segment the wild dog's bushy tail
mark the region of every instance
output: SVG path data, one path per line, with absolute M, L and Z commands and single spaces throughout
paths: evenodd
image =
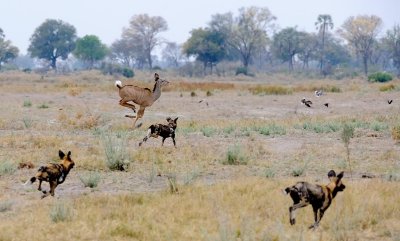
M 286 187 L 288 188 L 282 189 L 282 191 L 284 195 L 288 195 L 292 189 L 291 187 Z
M 36 177 L 33 177 L 31 178 L 24 183 L 24 185 L 32 184 L 36 181 Z

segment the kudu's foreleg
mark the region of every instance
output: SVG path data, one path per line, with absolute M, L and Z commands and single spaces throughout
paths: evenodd
M 126 107 L 131 108 L 136 114 L 136 106 L 127 102 L 130 100 L 121 99 L 119 102 L 120 105 Z

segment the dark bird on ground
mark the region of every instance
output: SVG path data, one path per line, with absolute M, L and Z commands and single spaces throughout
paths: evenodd
M 312 101 L 308 100 L 307 101 L 304 97 L 301 101 L 301 103 L 307 106 L 307 107 L 311 107 L 312 103 Z
M 329 103 L 325 103 L 324 106 L 329 107 Z
M 391 104 L 393 101 L 394 100 L 388 100 L 388 104 Z

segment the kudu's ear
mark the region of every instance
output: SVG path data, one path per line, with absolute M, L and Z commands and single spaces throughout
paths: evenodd
M 155 80 L 158 80 L 159 79 L 159 75 L 156 73 L 154 74 Z
M 344 174 L 343 170 L 342 172 L 340 172 L 337 176 L 339 180 L 342 178 L 343 178 Z
M 331 178 L 332 177 L 336 177 L 336 172 L 334 170 L 330 170 L 328 173 L 328 177 Z
M 59 155 L 60 159 L 63 159 L 65 156 L 66 155 L 62 152 L 64 151 L 59 150 Z

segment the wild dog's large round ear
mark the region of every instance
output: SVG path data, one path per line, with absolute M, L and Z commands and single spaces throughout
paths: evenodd
M 175 124 L 176 123 L 178 119 L 178 117 L 174 119 Z
M 59 155 L 60 159 L 63 159 L 65 156 L 66 155 L 62 152 L 64 151 L 59 150 Z
M 334 170 L 330 170 L 328 173 L 328 177 L 331 178 L 332 177 L 336 177 L 336 174 Z
M 340 179 L 343 178 L 344 174 L 343 170 L 342 172 L 341 172 L 336 176 Z
M 67 155 L 68 157 L 71 156 L 71 151 L 69 151 Z
M 169 122 L 171 119 L 172 118 L 168 117 L 165 119 Z

